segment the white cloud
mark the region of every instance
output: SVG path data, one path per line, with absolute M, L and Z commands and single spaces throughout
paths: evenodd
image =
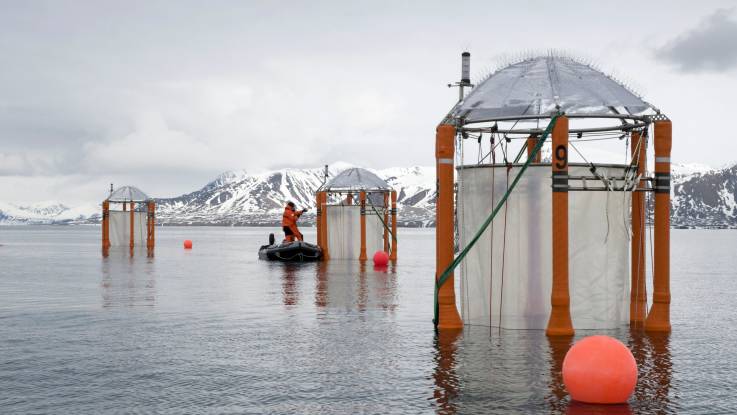
M 139 115 L 135 123 L 135 131 L 123 137 L 105 142 L 87 142 L 83 148 L 85 156 L 85 170 L 98 173 L 121 173 L 139 170 L 146 170 L 152 172 L 196 168 L 213 162 L 212 148 L 207 144 L 196 139 L 184 132 L 171 129 L 161 114 L 154 112 L 150 112 Z

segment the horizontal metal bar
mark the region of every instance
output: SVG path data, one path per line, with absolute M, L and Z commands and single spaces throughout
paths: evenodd
M 597 119 L 595 118 L 608 119 L 620 119 L 629 120 L 648 121 L 649 116 L 641 116 L 629 114 L 564 114 L 567 118 Z M 556 114 L 538 114 L 534 115 L 508 116 L 494 117 L 487 119 L 468 122 L 465 124 L 473 124 L 485 122 L 506 121 L 529 120 L 540 120 L 549 119 Z M 465 120 L 461 119 L 462 123 Z
M 476 164 L 460 165 L 456 166 L 456 170 L 475 168 L 498 168 L 507 167 L 507 164 L 501 163 L 496 163 L 494 164 L 488 163 Z M 629 168 L 630 164 L 602 163 L 594 163 L 595 167 L 608 168 Z M 569 162 L 568 167 L 590 167 L 590 163 L 574 162 Z M 551 168 L 551 163 L 532 163 L 529 167 L 540 168 Z M 520 167 L 525 163 L 510 163 L 510 167 Z
M 569 187 L 568 191 L 603 191 L 622 192 L 626 191 L 627 192 L 650 192 L 654 191 L 650 189 L 626 189 L 622 187 L 616 187 L 612 189 L 600 187 L 595 188 L 573 187 Z
M 567 177 L 571 180 L 595 180 L 597 181 L 602 180 L 598 177 L 592 176 L 569 176 Z M 628 179 L 629 178 L 623 177 L 608 177 L 605 179 L 609 180 L 618 181 L 624 181 Z
M 617 126 L 605 127 L 598 127 L 574 129 L 569 129 L 569 134 L 585 133 L 590 132 L 600 132 L 621 131 L 623 132 L 646 127 L 648 123 L 642 122 L 637 122 L 633 124 L 626 124 Z M 513 130 L 495 129 L 494 132 L 505 134 L 522 134 L 531 135 L 535 134 L 540 135 L 545 130 L 537 128 L 531 129 L 515 129 Z M 472 128 L 460 127 L 459 131 L 475 133 L 473 132 L 491 133 L 492 127 L 482 127 Z

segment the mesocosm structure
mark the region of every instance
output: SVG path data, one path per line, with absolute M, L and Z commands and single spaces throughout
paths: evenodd
M 524 59 L 499 69 L 474 87 L 469 80 L 470 53 L 463 54 L 459 101 L 436 128 L 437 204 L 435 325 L 440 330 L 461 328 L 465 324 L 520 329 L 545 329 L 548 335 L 572 335 L 575 329 L 605 329 L 627 324 L 650 331 L 670 331 L 669 238 L 671 123 L 667 117 L 620 82 L 585 63 L 569 57 L 551 54 Z M 453 271 L 460 265 L 461 311 L 456 306 Z M 652 274 L 653 298 L 648 305 L 646 276 Z M 652 142 L 654 151 L 654 171 L 648 170 L 648 147 Z M 652 255 L 652 270 L 646 270 L 646 255 Z M 648 239 L 646 223 L 653 223 Z M 653 206 L 651 219 L 647 205 Z M 467 95 L 464 87 L 473 87 Z

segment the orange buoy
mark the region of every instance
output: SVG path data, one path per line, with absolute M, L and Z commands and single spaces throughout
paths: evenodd
M 638 375 L 636 362 L 630 350 L 621 342 L 608 336 L 597 335 L 584 338 L 573 345 L 567 353 L 562 366 L 563 381 L 573 400 L 581 402 L 599 404 L 617 404 L 626 402 L 632 393 L 636 384 Z
M 386 252 L 382 251 L 379 250 L 374 253 L 373 258 L 374 265 L 380 267 L 387 266 L 387 265 L 389 261 L 389 256 Z
M 192 249 L 193 244 L 191 240 L 185 240 L 184 243 L 184 248 L 187 249 Z

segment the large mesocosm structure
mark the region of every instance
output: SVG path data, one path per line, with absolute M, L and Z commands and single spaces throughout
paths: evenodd
M 608 329 L 628 324 L 652 331 L 670 331 L 669 229 L 671 122 L 665 115 L 621 83 L 590 65 L 566 56 L 551 54 L 521 59 L 494 72 L 474 87 L 469 80 L 470 55 L 464 52 L 459 100 L 437 128 L 436 143 L 437 184 L 437 245 L 435 325 L 440 329 L 457 329 L 466 324 L 518 329 L 545 329 L 548 335 L 572 335 L 575 329 Z M 454 277 L 460 275 L 460 311 L 456 305 Z M 646 276 L 652 275 L 653 296 L 647 297 Z M 646 256 L 652 255 L 651 269 L 646 269 Z

